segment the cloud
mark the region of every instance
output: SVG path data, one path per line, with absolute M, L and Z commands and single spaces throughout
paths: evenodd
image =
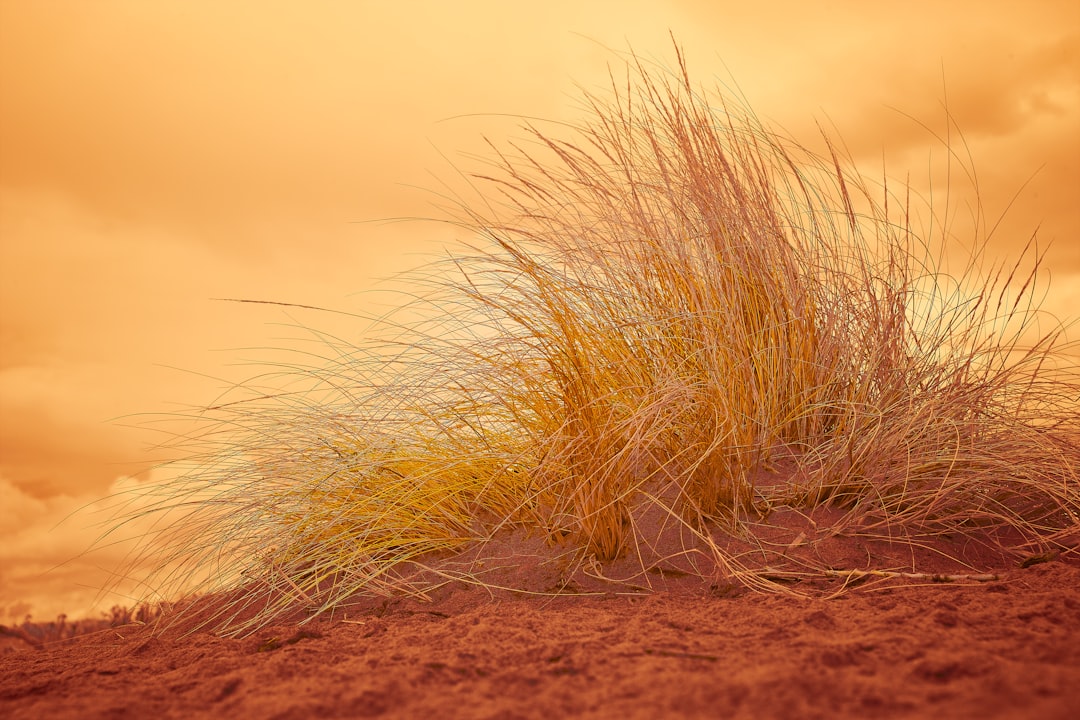
M 354 312 L 382 312 L 369 295 L 349 296 L 371 287 L 370 275 L 389 275 L 421 261 L 409 253 L 435 249 L 445 230 L 414 225 L 367 227 L 364 232 L 398 249 L 395 255 L 356 240 L 356 226 L 341 224 L 320 229 L 285 222 L 266 231 L 277 250 L 249 260 L 194 241 L 184 232 L 118 221 L 94 213 L 61 195 L 10 191 L 0 196 L 0 342 L 0 472 L 19 488 L 35 496 L 102 490 L 119 474 L 135 474 L 172 454 L 147 450 L 184 431 L 183 413 L 212 402 L 224 391 L 259 371 L 246 361 L 287 360 L 274 352 L 304 333 L 281 325 L 305 322 L 343 338 L 359 338 L 363 322 L 330 314 L 222 302 L 213 298 L 244 298 L 292 302 Z
M 206 231 L 268 213 L 275 216 L 345 211 L 364 217 L 409 214 L 398 184 L 421 182 L 440 156 L 426 140 L 434 134 L 446 139 L 468 123 L 440 123 L 447 118 L 484 112 L 555 116 L 572 81 L 562 43 L 568 32 L 554 16 L 530 13 L 531 30 L 547 38 L 546 43 L 526 42 L 503 28 L 518 26 L 525 19 L 502 3 L 488 3 L 465 21 L 456 6 L 432 4 L 422 13 L 406 13 L 379 5 L 329 5 L 317 14 L 286 5 L 270 9 L 260 4 L 199 5 L 159 3 L 107 4 L 69 7 L 62 19 L 45 7 L 29 5 L 6 9 L 22 30 L 4 52 L 0 99 L 6 140 L 3 183 L 18 188 L 59 188 L 108 217 L 197 229 L 202 241 Z M 213 234 L 214 243 L 236 245 L 251 237 L 242 234 Z
M 95 617 L 116 604 L 130 606 L 139 590 L 135 582 L 116 581 L 115 573 L 124 567 L 139 535 L 148 529 L 147 522 L 137 522 L 123 529 L 114 540 L 101 537 L 110 526 L 112 514 L 146 484 L 129 477 L 115 478 L 103 496 L 93 493 L 55 494 L 47 498 L 36 497 L 20 489 L 0 475 L 0 622 L 21 621 L 26 614 L 32 614 L 36 620 L 50 620 L 64 612 L 72 618 Z M 137 500 L 126 509 L 133 510 L 146 500 Z

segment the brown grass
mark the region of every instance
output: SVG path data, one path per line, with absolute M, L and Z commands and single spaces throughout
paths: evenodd
M 160 597 L 231 590 L 233 601 L 207 622 L 220 631 L 245 632 L 301 605 L 317 615 L 361 594 L 424 593 L 452 579 L 485 583 L 476 567 L 451 560 L 515 528 L 544 540 L 599 577 L 608 563 L 636 564 L 640 577 L 662 559 L 689 558 L 692 571 L 758 588 L 791 591 L 778 575 L 774 536 L 780 517 L 801 518 L 801 533 L 785 550 L 849 532 L 917 546 L 946 535 L 977 541 L 999 552 L 1030 555 L 1073 546 L 1080 525 L 1078 384 L 1062 324 L 1040 334 L 1034 291 L 1041 258 L 1029 248 L 1019 264 L 980 275 L 978 252 L 959 274 L 941 270 L 945 238 L 919 237 L 911 193 L 871 187 L 835 147 L 822 158 L 762 126 L 752 114 L 694 89 L 680 58 L 678 74 L 652 69 L 632 57 L 607 97 L 587 96 L 592 118 L 572 129 L 526 125 L 527 139 L 494 150 L 487 169 L 474 175 L 485 201 L 456 208 L 452 221 L 474 233 L 474 244 L 411 278 L 423 291 L 407 307 L 423 319 L 402 325 L 387 317 L 363 348 L 323 336 L 310 356 L 246 387 L 251 396 L 207 410 L 203 434 L 185 439 L 192 470 L 157 491 L 161 530 L 148 537 L 143 553 L 158 563 L 146 586 Z M 808 553 L 793 565 L 799 574 L 835 572 Z M 976 223 L 974 246 L 985 243 L 984 227 Z

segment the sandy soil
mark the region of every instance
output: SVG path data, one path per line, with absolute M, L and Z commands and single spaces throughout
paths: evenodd
M 0 716 L 9 718 L 398 717 L 524 718 L 795 717 L 1080 718 L 1080 563 L 1056 561 L 1006 571 L 994 582 L 931 584 L 897 580 L 860 587 L 836 599 L 805 599 L 674 583 L 651 594 L 545 598 L 507 595 L 493 599 L 484 589 L 456 588 L 433 604 L 404 599 L 381 603 L 343 619 L 269 627 L 243 639 L 225 639 L 208 634 L 152 633 L 150 627 L 129 625 L 36 648 L 11 636 L 0 650 Z

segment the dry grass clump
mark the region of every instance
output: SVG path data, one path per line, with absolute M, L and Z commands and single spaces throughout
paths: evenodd
M 154 511 L 174 518 L 146 547 L 163 560 L 151 587 L 168 595 L 181 586 L 203 592 L 243 588 L 210 623 L 224 631 L 243 632 L 300 605 L 316 612 L 333 609 L 355 594 L 422 593 L 453 576 L 483 582 L 478 574 L 448 572 L 439 561 L 517 527 L 565 547 L 594 569 L 619 558 L 635 560 L 641 573 L 663 557 L 694 557 L 693 567 L 757 587 L 771 586 L 775 559 L 762 549 L 772 513 L 834 508 L 828 534 L 858 532 L 910 542 L 950 532 L 1033 553 L 1061 545 L 1080 523 L 1078 385 L 1059 361 L 1065 328 L 1034 336 L 1037 256 L 1029 273 L 997 271 L 984 280 L 974 259 L 966 272 L 946 276 L 932 247 L 946 240 L 918 237 L 910 199 L 863 182 L 834 149 L 819 158 L 722 101 L 718 108 L 693 88 L 680 59 L 679 75 L 649 70 L 634 58 L 609 98 L 588 97 L 592 117 L 564 138 L 528 125 L 529 138 L 498 151 L 476 182 L 488 184 L 483 205 L 462 208 L 454 221 L 475 232 L 476 243 L 415 279 L 431 291 L 420 300 L 428 318 L 402 327 L 385 320 L 383 338 L 361 348 L 324 337 L 316 356 L 282 370 L 291 384 L 207 411 L 205 433 L 188 441 L 194 469 L 166 487 Z M 733 538 L 762 552 L 733 551 L 723 538 Z

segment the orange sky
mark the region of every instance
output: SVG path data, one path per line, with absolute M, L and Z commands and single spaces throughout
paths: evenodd
M 536 3 L 478 2 L 105 2 L 0 0 L 0 623 L 32 606 L 37 617 L 89 607 L 92 587 L 115 552 L 40 573 L 79 552 L 96 532 L 81 518 L 60 519 L 146 467 L 149 435 L 112 419 L 209 403 L 223 387 L 254 372 L 235 364 L 282 337 L 280 309 L 215 302 L 216 297 L 259 298 L 365 311 L 372 278 L 410 267 L 451 235 L 437 224 L 356 224 L 378 218 L 437 215 L 428 192 L 453 173 L 445 159 L 480 150 L 480 133 L 505 137 L 515 123 L 498 113 L 571 120 L 581 117 L 577 84 L 599 90 L 614 47 L 671 63 L 669 29 L 685 47 L 691 71 L 701 83 L 733 77 L 759 116 L 810 143 L 816 122 L 834 126 L 857 161 L 923 187 L 944 177 L 944 149 L 912 117 L 941 133 L 944 95 L 970 146 L 988 215 L 996 217 L 1031 176 L 990 247 L 995 258 L 1017 250 L 1037 227 L 1054 277 L 1046 308 L 1075 318 L 1080 296 L 1080 5 L 1074 2 L 757 2 L 579 0 Z

